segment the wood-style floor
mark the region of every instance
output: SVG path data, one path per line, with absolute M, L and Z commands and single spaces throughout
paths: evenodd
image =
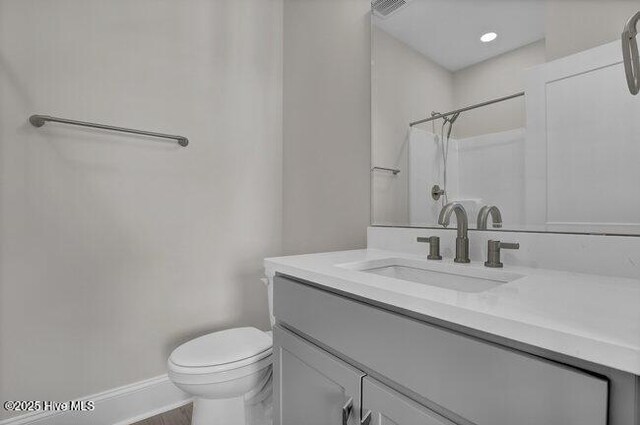
M 192 405 L 190 402 L 189 404 L 167 412 L 157 415 L 136 423 L 132 425 L 191 425 L 192 409 Z

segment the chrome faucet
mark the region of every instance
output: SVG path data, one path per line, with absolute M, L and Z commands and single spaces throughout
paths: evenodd
M 496 268 L 502 268 L 503 264 L 500 257 L 501 249 L 514 249 L 516 250 L 520 248 L 519 243 L 506 243 L 499 241 L 493 240 L 489 240 L 488 242 L 487 257 L 487 261 L 483 264 L 487 267 Z
M 466 211 L 461 203 L 453 202 L 444 206 L 440 213 L 438 223 L 445 227 L 449 226 L 451 214 L 455 212 L 456 216 L 457 231 L 456 246 L 456 255 L 454 261 L 457 263 L 470 263 L 469 254 L 468 223 L 468 219 Z
M 500 210 L 495 206 L 483 206 L 480 210 L 478 214 L 477 221 L 477 229 L 482 230 L 486 230 L 489 215 L 491 215 L 492 221 L 492 226 L 495 228 L 502 228 L 502 218 Z
M 432 236 L 430 237 L 417 237 L 417 242 L 424 243 L 429 243 L 430 247 L 429 254 L 426 259 L 433 260 L 442 260 L 442 256 L 440 254 L 440 238 L 437 236 Z

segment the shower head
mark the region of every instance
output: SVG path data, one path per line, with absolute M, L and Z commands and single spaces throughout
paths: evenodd
M 638 47 L 636 39 L 637 33 L 637 25 L 640 20 L 640 11 L 627 21 L 621 37 L 624 65 L 626 77 L 629 89 L 633 95 L 637 95 L 640 90 L 640 61 Z

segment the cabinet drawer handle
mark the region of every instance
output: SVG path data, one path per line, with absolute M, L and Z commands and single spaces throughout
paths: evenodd
M 353 409 L 353 398 L 349 398 L 345 404 L 342 408 L 342 425 L 348 425 L 348 421 L 350 416 Z
M 370 425 L 371 421 L 372 412 L 370 411 L 369 411 L 362 417 L 361 421 L 361 425 Z

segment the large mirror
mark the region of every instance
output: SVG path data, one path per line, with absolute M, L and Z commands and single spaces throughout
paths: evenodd
M 372 5 L 372 225 L 439 228 L 438 216 L 445 203 L 460 202 L 468 213 L 470 228 L 498 228 L 512 230 L 640 235 L 640 96 L 634 96 L 627 85 L 620 37 L 626 22 L 640 10 L 640 0 L 373 0 Z

